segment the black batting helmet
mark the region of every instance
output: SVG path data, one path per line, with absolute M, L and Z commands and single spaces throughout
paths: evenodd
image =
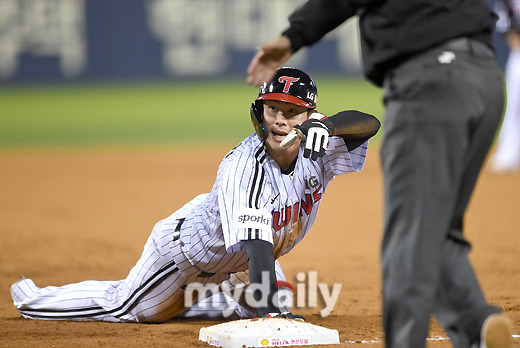
M 277 70 L 276 74 L 271 81 L 262 85 L 259 90 L 259 95 L 252 104 L 250 112 L 253 125 L 258 136 L 264 141 L 268 135 L 268 130 L 263 119 L 263 100 L 275 100 L 290 103 L 301 106 L 307 107 L 309 111 L 315 109 L 317 104 L 317 88 L 313 80 L 305 73 L 299 69 L 287 67 L 284 67 Z

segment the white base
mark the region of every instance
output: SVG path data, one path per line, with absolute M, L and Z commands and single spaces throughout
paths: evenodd
M 229 348 L 260 347 L 273 347 L 309 345 L 339 344 L 339 331 L 326 328 L 308 323 L 290 319 L 276 318 L 261 318 L 259 319 L 237 320 L 216 325 L 209 327 L 201 328 L 199 335 L 199 340 L 206 342 L 210 345 L 218 347 Z

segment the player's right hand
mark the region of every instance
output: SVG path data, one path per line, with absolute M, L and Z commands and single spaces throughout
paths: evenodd
M 328 140 L 331 130 L 323 121 L 327 118 L 319 113 L 313 113 L 310 118 L 299 125 L 298 125 L 293 128 L 300 131 L 305 137 L 305 147 L 303 155 L 305 157 L 316 161 L 319 157 L 323 157 L 328 144 Z

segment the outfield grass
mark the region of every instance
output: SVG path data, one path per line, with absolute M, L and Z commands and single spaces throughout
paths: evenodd
M 89 146 L 164 145 L 194 144 L 199 142 L 235 144 L 253 131 L 249 117 L 250 102 L 257 96 L 257 88 L 249 86 L 239 79 L 219 81 L 179 82 L 118 85 L 86 85 L 0 88 L 0 148 Z M 374 114 L 380 119 L 382 114 L 381 91 L 362 79 L 315 78 L 319 93 L 319 110 L 326 114 L 347 109 L 356 109 Z

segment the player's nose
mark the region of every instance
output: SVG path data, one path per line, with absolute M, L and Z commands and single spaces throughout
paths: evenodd
M 278 111 L 277 115 L 276 116 L 275 122 L 278 124 L 286 124 L 287 119 L 286 118 L 283 112 L 284 111 Z

